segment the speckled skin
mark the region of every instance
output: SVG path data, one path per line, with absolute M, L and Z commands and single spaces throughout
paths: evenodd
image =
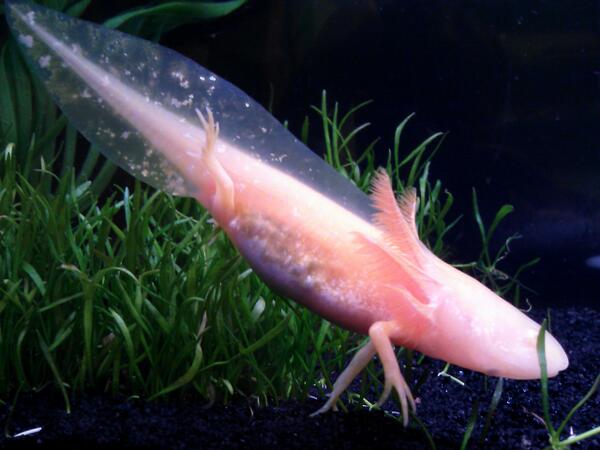
M 331 321 L 356 332 L 366 334 L 370 325 L 376 320 L 393 320 L 396 312 L 386 307 L 376 293 L 376 287 L 358 251 L 355 237 L 356 233 L 363 233 L 375 239 L 381 239 L 381 233 L 369 223 L 356 216 L 347 214 L 338 204 L 285 174 L 250 160 L 240 164 L 239 159 L 245 159 L 245 155 L 239 155 L 234 162 L 225 161 L 224 167 L 235 181 L 235 213 L 224 222 L 217 218 L 222 215 L 215 204 L 215 216 L 236 246 L 260 276 L 279 292 L 290 297 Z

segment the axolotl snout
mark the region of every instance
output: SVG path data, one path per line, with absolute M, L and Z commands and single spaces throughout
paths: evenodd
M 417 193 L 409 189 L 397 200 L 386 172 L 380 170 L 374 178 L 370 197 L 364 194 L 307 149 L 262 108 L 240 90 L 190 60 L 159 45 L 57 13 L 24 1 L 7 1 L 7 18 L 30 64 L 44 82 L 58 104 L 80 131 L 112 160 L 145 182 L 174 194 L 194 197 L 205 206 L 257 273 L 274 288 L 331 321 L 370 338 L 335 382 L 330 398 L 317 413 L 330 410 L 353 379 L 377 353 L 384 367 L 385 385 L 379 404 L 386 400 L 393 389 L 399 394 L 405 422 L 415 402 L 400 370 L 393 346 L 402 345 L 457 365 L 494 376 L 522 379 L 540 378 L 536 341 L 540 326 L 476 280 L 439 259 L 419 240 L 415 219 Z M 546 352 L 549 377 L 568 367 L 567 355 L 553 336 L 546 332 Z

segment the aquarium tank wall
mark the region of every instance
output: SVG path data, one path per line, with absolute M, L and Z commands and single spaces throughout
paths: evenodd
M 576 442 L 585 450 L 599 447 L 600 218 L 600 10 L 595 2 L 468 2 L 373 0 L 213 0 L 180 1 L 52 0 L 35 2 L 103 27 L 35 9 L 24 0 L 0 2 L 0 54 L 0 425 L 0 448 L 7 444 L 120 445 L 126 448 L 273 447 L 365 448 L 375 435 L 383 448 L 568 448 Z

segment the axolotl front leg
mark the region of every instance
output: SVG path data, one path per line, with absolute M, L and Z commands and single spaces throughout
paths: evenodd
M 411 410 L 415 412 L 415 403 L 409 387 L 401 373 L 391 340 L 392 336 L 399 333 L 398 324 L 391 322 L 376 322 L 369 329 L 369 342 L 358 351 L 350 363 L 335 382 L 328 400 L 322 407 L 310 416 L 314 416 L 326 412 L 331 409 L 337 410 L 336 404 L 340 396 L 348 387 L 352 381 L 368 364 L 374 356 L 378 354 L 384 369 L 385 382 L 384 389 L 377 403 L 379 407 L 386 401 L 394 388 L 398 394 L 401 403 L 404 426 L 408 424 L 408 405 L 410 404 Z

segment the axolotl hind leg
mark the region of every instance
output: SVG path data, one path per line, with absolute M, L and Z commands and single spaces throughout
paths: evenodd
M 215 149 L 218 141 L 219 129 L 219 125 L 215 121 L 212 111 L 207 106 L 206 111 L 207 117 L 205 118 L 201 111 L 197 109 L 195 110 L 202 125 L 206 136 L 204 148 L 202 150 L 202 159 L 208 171 L 213 178 L 215 185 L 215 191 L 210 210 L 213 214 L 230 219 L 235 215 L 235 195 L 233 182 L 215 155 Z
M 398 394 L 402 406 L 403 422 L 406 427 L 408 423 L 408 405 L 415 411 L 415 403 L 409 387 L 401 373 L 390 337 L 397 332 L 397 323 L 380 321 L 373 323 L 369 329 L 370 340 L 354 357 L 350 363 L 335 382 L 328 400 L 322 407 L 310 416 L 314 416 L 326 412 L 331 409 L 336 410 L 336 402 L 353 380 L 366 366 L 375 354 L 378 354 L 384 368 L 385 380 L 384 390 L 377 404 L 381 406 L 388 398 L 393 387 Z

